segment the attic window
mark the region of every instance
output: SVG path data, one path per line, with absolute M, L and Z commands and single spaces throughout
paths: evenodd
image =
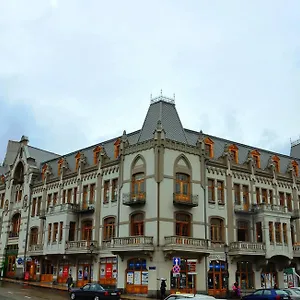
M 121 142 L 119 137 L 115 142 L 114 145 L 114 158 L 118 158 L 120 154 L 120 144 Z
M 253 158 L 254 163 L 257 168 L 260 168 L 261 167 L 260 154 L 257 150 L 253 150 L 251 153 L 251 154 Z
M 205 147 L 205 153 L 208 157 L 213 158 L 214 154 L 214 143 L 208 136 L 207 139 L 206 137 L 204 141 Z
M 75 168 L 76 172 L 78 169 L 80 160 L 81 154 L 82 153 L 78 152 L 75 157 Z
M 47 164 L 45 164 L 42 169 L 42 181 L 44 181 L 45 177 L 45 173 L 47 169 L 48 165 L 47 167 Z
M 97 146 L 93 151 L 94 154 L 93 159 L 95 165 L 98 164 L 100 152 L 101 152 L 102 148 L 101 146 Z
M 298 177 L 299 175 L 299 167 L 298 163 L 294 160 L 292 162 L 292 166 L 295 173 L 295 176 Z
M 62 175 L 61 174 L 61 171 L 62 165 L 64 161 L 64 160 L 62 157 L 58 162 L 58 176 Z
M 229 151 L 231 154 L 235 163 L 238 163 L 238 147 L 235 145 L 230 145 L 229 147 Z
M 272 159 L 274 163 L 276 172 L 278 172 L 279 174 L 280 170 L 280 158 L 276 155 L 275 154 L 272 158 Z

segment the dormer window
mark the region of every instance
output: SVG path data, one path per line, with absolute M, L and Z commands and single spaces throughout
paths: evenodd
M 261 167 L 260 160 L 260 154 L 257 150 L 253 150 L 251 153 L 254 163 L 254 165 L 257 167 L 255 168 L 259 168 Z
M 43 182 L 45 178 L 45 174 L 47 170 L 47 166 L 48 168 L 47 164 L 45 164 L 42 169 L 42 180 Z
M 213 158 L 214 154 L 214 143 L 208 136 L 207 139 L 206 137 L 204 141 L 205 147 L 205 153 L 208 157 Z
M 235 145 L 230 145 L 229 147 L 229 151 L 232 156 L 233 159 L 235 163 L 238 163 L 238 147 Z
M 273 163 L 274 161 L 275 171 L 279 173 L 280 171 L 280 158 L 276 155 L 275 155 L 272 157 Z
M 93 160 L 95 165 L 98 164 L 99 159 L 101 150 L 102 150 L 102 147 L 101 146 L 97 146 L 93 151 Z
M 79 167 L 80 160 L 81 154 L 82 153 L 78 152 L 75 157 L 75 170 L 77 171 Z
M 120 145 L 121 141 L 119 137 L 114 144 L 114 158 L 118 158 L 120 154 Z
M 299 166 L 297 162 L 298 161 L 293 160 L 292 162 L 292 166 L 296 177 L 300 176 L 299 175 Z
M 58 162 L 58 176 L 62 175 L 61 174 L 62 169 L 62 165 L 64 161 L 64 160 L 62 157 Z

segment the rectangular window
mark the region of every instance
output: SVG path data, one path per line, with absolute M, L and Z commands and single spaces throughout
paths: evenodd
M 5 193 L 2 193 L 1 196 L 1 204 L 0 208 L 3 209 L 4 205 Z
M 215 220 L 217 221 L 212 221 L 211 228 L 211 241 L 214 242 L 219 243 L 224 241 L 223 238 L 223 230 L 224 232 L 223 226 L 223 222 L 220 220 Z
M 241 197 L 240 184 L 234 184 L 234 200 L 236 205 L 241 205 Z
M 53 200 L 53 205 L 54 207 L 57 203 L 58 199 L 58 193 L 56 193 L 58 192 L 54 193 Z
M 208 202 L 213 203 L 215 203 L 215 189 L 214 180 L 212 179 L 208 179 Z
M 281 223 L 277 222 L 275 224 L 275 235 L 276 243 L 282 243 L 281 232 Z
M 57 242 L 58 234 L 58 223 L 57 222 L 53 224 L 53 239 L 52 240 L 53 242 Z
M 52 228 L 52 224 L 50 222 L 48 225 L 48 243 L 52 242 L 51 241 Z
M 260 188 L 257 187 L 256 190 L 256 203 L 259 204 L 261 203 L 260 198 Z
M 269 222 L 269 240 L 272 244 L 274 241 L 274 229 L 273 222 Z
M 207 144 L 206 142 L 205 147 L 205 153 L 208 157 L 212 158 L 213 156 L 212 145 L 211 144 Z
M 22 198 L 22 190 L 19 190 L 18 195 L 18 202 L 21 202 Z
M 90 187 L 90 196 L 89 203 L 92 204 L 96 201 L 94 201 L 95 193 L 95 184 L 91 184 Z
M 258 243 L 262 243 L 263 241 L 262 228 L 262 224 L 261 222 L 257 222 L 256 225 L 256 239 Z
M 82 207 L 83 209 L 87 209 L 88 205 L 88 198 L 87 200 L 88 196 L 88 187 L 86 184 L 83 188 L 83 196 Z
M 267 205 L 268 201 L 267 194 L 267 189 L 262 189 L 262 203 L 266 203 Z
M 75 241 L 76 224 L 75 222 L 70 222 L 69 235 L 69 241 Z
M 36 215 L 39 216 L 40 214 L 41 207 L 42 201 L 42 197 L 40 196 L 39 198 L 38 196 L 37 209 Z
M 75 204 L 77 204 L 77 187 L 74 188 L 73 202 Z
M 284 243 L 287 244 L 288 242 L 287 228 L 287 224 L 285 223 L 283 223 L 283 235 Z
M 286 195 L 287 207 L 289 212 L 292 212 L 292 197 L 290 193 L 287 193 Z
M 217 181 L 217 185 L 218 199 L 218 204 L 224 204 L 224 183 L 221 181 Z
M 48 194 L 47 199 L 47 211 L 51 205 L 52 198 L 52 194 Z
M 63 222 L 60 222 L 59 237 L 59 242 L 61 242 L 63 237 Z
M 72 197 L 72 189 L 68 189 L 67 194 L 67 203 L 71 203 Z
M 64 204 L 66 201 L 66 190 L 63 190 L 62 200 L 62 204 Z
M 285 205 L 285 200 L 284 193 L 283 192 L 279 192 L 279 194 L 280 206 L 284 207 Z
M 244 209 L 248 209 L 249 207 L 249 187 L 247 185 L 243 185 L 243 203 Z
M 33 198 L 32 205 L 32 210 L 31 215 L 33 218 L 36 214 L 36 209 L 37 199 L 35 198 Z
M 273 205 L 273 190 L 269 190 L 269 196 L 270 204 Z
M 110 181 L 108 180 L 104 182 L 104 192 L 103 203 L 105 204 L 109 202 L 109 187 Z
M 111 197 L 111 201 L 113 202 L 117 201 L 118 193 L 118 179 L 116 178 L 112 180 L 112 184 L 111 195 L 112 195 Z

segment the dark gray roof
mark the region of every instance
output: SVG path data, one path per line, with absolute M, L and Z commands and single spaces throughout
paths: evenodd
M 28 150 L 29 150 L 30 157 L 34 159 L 36 163 L 36 166 L 39 167 L 42 162 L 46 160 L 49 160 L 54 159 L 60 157 L 60 155 L 50 152 L 40 149 L 30 146 L 28 146 Z
M 296 157 L 296 158 L 300 159 L 300 140 L 297 141 L 293 143 L 292 143 L 291 147 L 291 151 L 290 154 L 292 157 Z
M 137 142 L 141 142 L 149 140 L 153 138 L 153 134 L 157 126 L 157 122 L 161 121 L 162 126 L 166 133 L 166 138 L 187 144 L 189 144 L 184 130 L 180 119 L 175 106 L 174 100 L 161 96 L 160 97 L 153 99 L 150 105 Z
M 9 140 L 7 145 L 6 154 L 3 163 L 4 166 L 9 166 L 13 164 L 15 160 L 17 154 L 20 146 L 20 143 L 16 141 Z
M 4 175 L 6 173 L 7 169 L 8 168 L 4 166 L 0 166 L 0 175 Z

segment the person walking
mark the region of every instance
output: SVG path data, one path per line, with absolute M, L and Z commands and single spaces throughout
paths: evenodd
M 66 282 L 68 287 L 68 292 L 70 292 L 70 291 L 73 286 L 73 279 L 71 274 L 69 274 L 69 277 L 68 277 Z
M 166 283 L 165 279 L 162 279 L 161 281 L 160 292 L 161 296 L 161 300 L 163 300 L 165 298 L 166 292 Z

